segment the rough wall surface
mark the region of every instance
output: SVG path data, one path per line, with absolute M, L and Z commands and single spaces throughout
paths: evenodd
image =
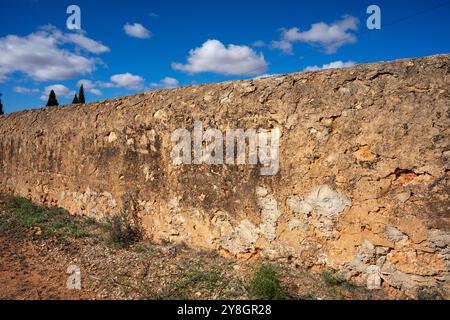
M 427 287 L 439 290 L 448 297 L 450 290 L 450 205 L 449 197 L 450 118 L 450 54 L 430 57 L 364 65 L 347 69 L 306 72 L 266 78 L 161 90 L 85 105 L 45 108 L 0 116 L 0 190 L 27 197 L 39 203 L 64 207 L 72 213 L 101 218 L 119 212 L 126 194 L 132 199 L 132 209 L 140 217 L 147 236 L 154 241 L 182 242 L 195 247 L 219 250 L 224 254 L 247 258 L 264 257 L 297 264 L 319 271 L 328 268 L 339 271 L 350 280 L 377 288 L 380 280 L 385 291 L 416 296 Z M 224 132 L 229 128 L 280 128 L 282 132 L 280 146 L 280 169 L 275 176 L 260 176 L 257 165 L 173 165 L 170 154 L 172 148 L 171 133 L 178 128 L 192 129 L 195 119 Z

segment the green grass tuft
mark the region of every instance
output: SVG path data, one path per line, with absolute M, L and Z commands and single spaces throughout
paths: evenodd
M 68 241 L 72 239 L 87 237 L 90 235 L 82 221 L 70 215 L 64 209 L 56 207 L 48 208 L 31 203 L 28 199 L 17 197 L 12 197 L 7 199 L 5 206 L 5 213 L 0 216 L 0 227 L 3 232 L 17 233 L 18 234 L 24 232 L 24 229 L 32 230 L 33 236 L 45 238 L 55 237 L 61 240 Z
M 287 298 L 286 292 L 282 286 L 278 274 L 272 265 L 267 264 L 263 264 L 256 271 L 250 283 L 249 288 L 249 294 L 251 298 L 265 300 L 282 300 Z

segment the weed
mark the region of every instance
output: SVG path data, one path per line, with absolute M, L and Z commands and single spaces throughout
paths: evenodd
M 168 285 L 163 291 L 158 298 L 160 299 L 171 300 L 190 299 L 192 298 L 191 293 L 200 291 L 215 292 L 220 293 L 228 284 L 228 279 L 226 279 L 222 271 L 216 268 L 213 268 L 209 270 L 205 270 L 201 267 L 199 262 L 192 264 L 190 269 L 182 274 L 180 279 Z
M 116 285 L 120 287 L 122 291 L 126 294 L 133 292 L 138 293 L 142 299 L 149 299 L 154 296 L 154 287 L 146 283 L 144 279 L 135 279 L 121 275 L 115 275 L 113 280 Z
M 144 254 L 148 254 L 152 255 L 157 253 L 157 249 L 152 245 L 148 243 L 136 243 L 131 246 L 131 250 L 137 253 Z
M 433 288 L 425 288 L 425 287 L 418 290 L 418 294 L 417 296 L 418 300 L 444 300 L 444 299 L 441 293 L 437 290 Z
M 324 271 L 322 274 L 322 277 L 324 281 L 327 285 L 334 286 L 345 284 L 347 282 L 344 278 L 340 276 L 336 276 L 332 274 L 332 273 L 328 271 Z
M 193 299 L 188 291 L 188 289 L 183 282 L 175 282 L 175 283 L 168 285 L 163 291 L 157 298 L 157 300 L 188 300 Z
M 198 285 L 205 288 L 206 290 L 211 291 L 215 289 L 217 284 L 222 278 L 222 273 L 218 270 L 215 269 L 211 270 L 206 270 L 206 271 L 195 268 L 190 271 L 190 272 L 186 274 L 185 279 L 186 284 L 192 286 Z
M 142 232 L 138 228 L 138 224 L 135 217 L 130 213 L 131 199 L 128 194 L 124 198 L 124 203 L 119 213 L 114 215 L 107 220 L 108 229 L 109 233 L 109 243 L 119 247 L 126 247 L 136 242 L 142 238 Z
M 269 300 L 281 300 L 287 298 L 286 292 L 282 286 L 277 273 L 273 266 L 268 264 L 262 264 L 256 271 L 250 283 L 249 288 L 249 294 L 252 298 L 256 299 Z

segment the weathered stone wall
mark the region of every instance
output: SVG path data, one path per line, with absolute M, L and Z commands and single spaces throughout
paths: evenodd
M 147 236 L 156 241 L 183 242 L 191 246 L 219 250 L 224 254 L 246 258 L 265 257 L 298 264 L 319 271 L 328 268 L 337 270 L 353 281 L 375 285 L 381 275 L 383 288 L 392 293 L 400 291 L 415 296 L 424 288 L 438 289 L 448 295 L 450 290 L 449 116 L 450 55 L 441 55 L 427 58 L 362 65 L 347 69 L 297 73 L 260 79 L 193 86 L 169 90 L 160 90 L 86 105 L 58 107 L 19 112 L 0 117 L 0 190 L 28 197 L 36 202 L 64 207 L 72 213 L 101 218 L 119 212 L 126 194 L 132 198 L 132 208 L 140 217 Z M 178 128 L 192 129 L 195 119 L 224 132 L 229 128 L 281 128 L 280 169 L 276 176 L 260 176 L 258 165 L 173 165 L 170 156 L 172 131 Z

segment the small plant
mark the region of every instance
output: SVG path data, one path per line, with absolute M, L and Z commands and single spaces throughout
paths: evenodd
M 141 239 L 142 233 L 138 228 L 133 218 L 134 218 L 130 213 L 131 198 L 127 195 L 125 198 L 123 206 L 119 213 L 114 215 L 108 219 L 109 242 L 120 247 L 124 247 L 136 242 Z
M 27 199 L 19 197 L 8 198 L 5 205 L 6 214 L 1 217 L 3 230 L 19 234 L 23 233 L 25 229 L 31 230 L 34 237 L 40 237 L 44 238 L 55 237 L 60 240 L 67 241 L 74 239 L 90 236 L 89 232 L 85 228 L 85 224 L 78 219 L 69 215 L 64 209 L 56 207 L 46 208 L 42 206 L 36 205 Z
M 322 277 L 324 281 L 327 285 L 334 286 L 336 286 L 341 285 L 346 283 L 346 281 L 343 277 L 334 275 L 330 272 L 329 271 L 325 271 L 322 273 Z
M 432 288 L 425 288 L 425 287 L 418 290 L 417 299 L 420 300 L 444 300 L 444 298 L 441 293 L 437 290 Z
M 206 269 L 202 266 L 201 261 L 194 261 L 188 271 L 182 273 L 180 279 L 168 285 L 157 298 L 164 300 L 169 300 L 192 299 L 193 292 L 220 293 L 229 285 L 229 279 L 226 278 L 222 270 L 215 267 L 210 269 Z
M 177 282 L 170 284 L 166 287 L 163 289 L 162 293 L 157 296 L 156 299 L 159 300 L 188 300 L 192 299 L 192 298 L 185 283 L 186 282 L 178 281 Z
M 217 285 L 222 279 L 222 272 L 216 269 L 210 270 L 202 270 L 197 268 L 193 268 L 186 276 L 186 283 L 190 285 L 198 285 L 205 288 L 206 290 L 211 291 L 215 289 Z
M 282 286 L 277 273 L 273 266 L 268 264 L 262 264 L 256 271 L 250 283 L 249 288 L 249 294 L 252 298 L 266 300 L 279 300 L 286 299 L 287 297 L 286 293 Z

